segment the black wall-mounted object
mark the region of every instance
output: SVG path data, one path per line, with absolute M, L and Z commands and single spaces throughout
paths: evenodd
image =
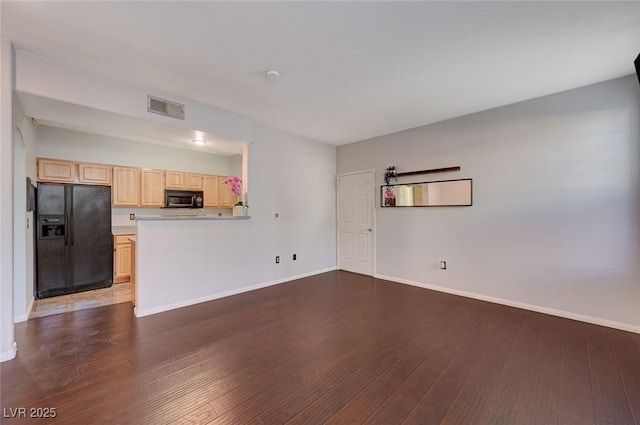
M 636 71 L 638 78 L 640 84 L 640 53 L 637 58 L 636 58 L 634 62 Z
M 27 212 L 34 211 L 35 209 L 35 187 L 32 183 L 30 177 L 26 177 L 26 210 Z
M 456 171 L 460 171 L 461 167 L 459 166 L 451 166 L 453 167 L 448 167 L 442 168 L 432 169 L 416 171 L 397 173 L 397 177 L 403 177 L 417 175 L 436 173 Z

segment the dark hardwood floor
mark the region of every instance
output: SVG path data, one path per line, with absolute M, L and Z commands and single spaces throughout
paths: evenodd
M 640 424 L 640 335 L 384 281 L 345 272 L 332 272 L 140 319 L 133 317 L 131 304 L 127 303 L 39 318 L 17 325 L 18 357 L 0 365 L 2 424 L 96 424 L 380 424 L 543 425 Z M 55 408 L 55 418 L 8 418 L 23 406 L 27 415 L 46 413 L 29 408 Z

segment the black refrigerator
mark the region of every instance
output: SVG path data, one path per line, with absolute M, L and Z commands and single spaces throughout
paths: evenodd
M 105 186 L 39 183 L 37 189 L 36 203 L 37 219 L 36 264 L 36 298 L 42 298 L 112 286 L 113 280 L 113 242 L 111 224 L 111 187 Z

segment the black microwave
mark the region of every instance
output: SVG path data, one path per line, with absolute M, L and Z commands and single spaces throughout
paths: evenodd
M 165 190 L 165 208 L 203 208 L 203 192 L 201 191 L 170 190 Z

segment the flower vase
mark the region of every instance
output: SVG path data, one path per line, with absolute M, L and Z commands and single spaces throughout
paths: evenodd
M 247 207 L 243 205 L 237 205 L 233 206 L 233 216 L 236 217 L 240 217 L 247 216 Z

